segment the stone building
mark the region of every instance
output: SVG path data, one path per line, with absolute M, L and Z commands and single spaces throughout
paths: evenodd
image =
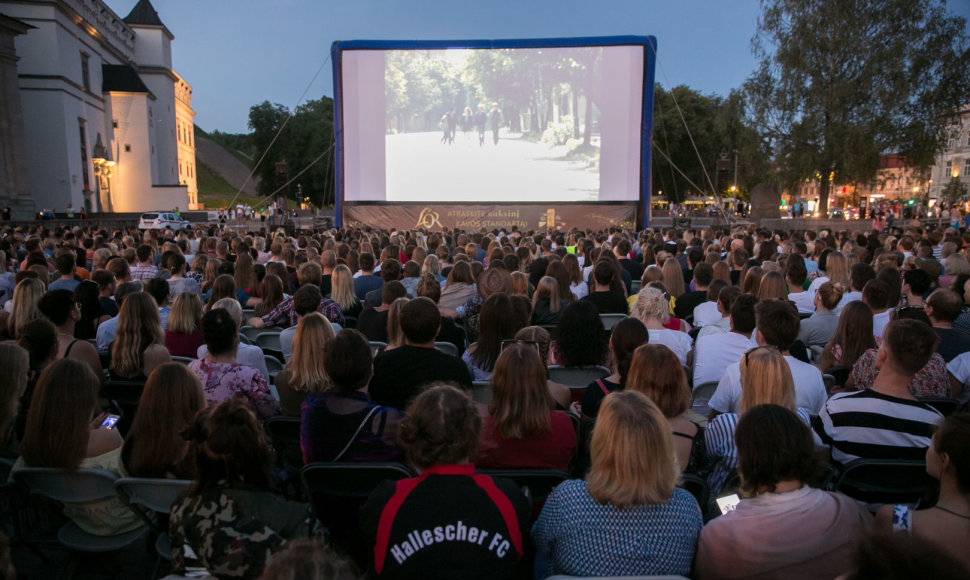
M 103 0 L 0 0 L 0 12 L 7 20 L 22 23 L 27 29 L 12 37 L 16 57 L 6 56 L 4 32 L 0 32 L 0 64 L 8 71 L 10 58 L 15 58 L 23 129 L 6 130 L 6 118 L 15 119 L 17 114 L 4 111 L 18 105 L 0 104 L 0 147 L 5 151 L 20 151 L 26 168 L 28 194 L 36 210 L 47 208 L 63 213 L 69 204 L 76 210 L 83 206 L 90 212 L 137 212 L 162 209 L 190 209 L 197 204 L 191 87 L 173 70 L 171 52 L 172 33 L 164 25 L 149 0 L 140 0 L 125 19 L 113 12 Z M 0 189 L 0 201 L 21 212 L 19 189 Z M 2 80 L 4 95 L 12 94 L 7 80 Z M 11 28 L 0 23 L 0 31 Z M 6 153 L 0 159 L 7 165 Z

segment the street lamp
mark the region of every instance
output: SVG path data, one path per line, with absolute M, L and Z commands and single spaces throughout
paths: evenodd
M 102 142 L 100 133 L 99 132 L 92 153 L 92 161 L 95 175 L 97 176 L 97 193 L 94 206 L 96 211 L 101 212 L 101 191 L 103 190 L 110 210 L 110 180 L 115 162 L 111 160 L 109 151 Z

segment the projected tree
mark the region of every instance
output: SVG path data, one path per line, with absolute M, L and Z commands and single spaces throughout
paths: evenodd
M 752 105 L 751 114 L 765 136 L 771 140 L 779 169 L 788 185 L 820 174 L 820 214 L 827 213 L 829 189 L 834 182 L 868 183 L 875 177 L 880 153 L 902 153 L 917 170 L 926 170 L 945 141 L 943 129 L 970 92 L 970 41 L 967 37 L 965 20 L 947 14 L 944 0 L 766 0 L 752 44 L 761 64 L 745 84 Z
M 388 132 L 402 132 L 411 130 L 434 131 L 441 116 L 453 107 L 459 115 L 466 105 L 475 111 L 482 105 L 487 111 L 493 102 L 498 103 L 511 130 L 541 135 L 556 116 L 555 111 L 573 110 L 571 136 L 575 139 L 582 137 L 586 146 L 590 145 L 595 125 L 599 60 L 602 53 L 601 47 L 578 47 L 569 49 L 568 56 L 561 50 L 521 49 L 449 51 L 390 51 L 386 53 L 385 92 Z M 527 126 L 522 126 L 523 116 L 528 119 Z M 585 105 L 580 112 L 581 97 Z

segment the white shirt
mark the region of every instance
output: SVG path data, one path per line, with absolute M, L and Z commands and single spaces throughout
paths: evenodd
M 571 292 L 575 297 L 577 301 L 589 294 L 588 285 L 584 282 L 571 283 L 570 288 Z
M 693 313 L 694 327 L 702 327 L 716 322 L 722 318 L 722 314 L 718 311 L 717 301 L 710 301 L 699 304 L 695 307 Z
M 887 308 L 884 312 L 873 315 L 873 333 L 875 337 L 881 338 L 885 328 L 890 321 L 891 310 Z
M 821 373 L 817 367 L 800 361 L 791 356 L 784 356 L 790 368 L 793 377 L 796 395 L 796 406 L 807 409 L 811 414 L 818 414 L 828 398 Z M 710 408 L 722 413 L 738 413 L 741 394 L 741 382 L 739 366 L 739 362 L 735 362 L 726 368 L 720 379 L 718 386 L 709 403 Z
M 821 285 L 830 280 L 827 276 L 820 276 L 813 281 L 810 286 L 807 292 L 811 292 L 812 294 L 816 293 Z
M 668 347 L 676 354 L 682 365 L 686 365 L 687 361 L 687 356 L 692 347 L 692 342 L 690 337 L 687 333 L 668 329 L 648 330 L 650 344 L 660 344 Z
M 717 321 L 702 327 L 696 338 L 719 334 L 722 334 L 730 332 L 730 317 L 722 317 Z
M 846 304 L 853 301 L 861 301 L 862 297 L 862 292 L 851 291 L 845 293 L 836 307 L 834 311 L 840 315 Z
M 254 368 L 260 371 L 267 382 L 269 382 L 269 375 L 262 350 L 258 347 L 254 345 L 247 345 L 240 342 L 237 346 L 236 355 L 236 361 L 240 364 Z M 197 358 L 201 360 L 209 354 L 206 345 L 201 345 L 197 351 Z
M 959 399 L 961 403 L 966 403 L 970 398 L 970 388 L 967 388 L 970 383 L 970 352 L 964 352 L 952 359 L 946 366 L 948 372 L 954 376 L 964 387 L 961 391 Z
M 730 332 L 725 334 L 715 334 L 699 337 L 696 342 L 694 356 L 693 383 L 695 387 L 703 383 L 719 380 L 725 368 L 732 364 L 738 363 L 743 354 L 749 350 L 758 346 L 756 341 L 739 333 Z
M 815 313 L 815 308 L 814 304 L 815 292 L 804 291 L 799 293 L 792 293 L 788 294 L 788 299 L 795 304 L 799 313 Z

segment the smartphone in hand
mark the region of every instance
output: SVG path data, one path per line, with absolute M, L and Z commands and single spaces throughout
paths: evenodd
M 116 414 L 109 414 L 104 420 L 101 424 L 101 427 L 105 427 L 107 429 L 113 429 L 120 418 L 120 416 Z

